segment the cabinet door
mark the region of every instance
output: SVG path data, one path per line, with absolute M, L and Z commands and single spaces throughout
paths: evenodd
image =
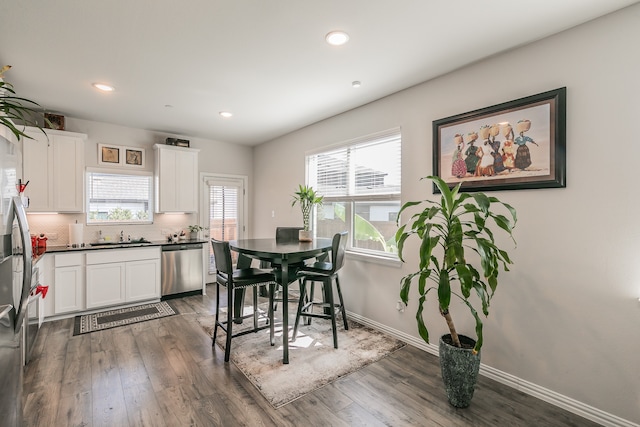
M 84 181 L 83 177 L 84 163 L 84 147 L 83 143 L 79 138 L 60 135 L 55 135 L 53 138 L 53 143 L 51 147 L 53 162 L 53 166 L 51 175 L 53 184 L 53 207 L 55 212 L 84 212 Z
M 71 132 L 46 130 L 47 136 L 35 128 L 29 128 L 25 131 L 32 139 L 23 139 L 23 170 L 22 179 L 30 182 L 25 192 L 30 199 L 29 212 L 84 212 L 84 140 L 87 135 Z
M 197 152 L 180 152 L 176 159 L 177 175 L 177 180 L 178 186 L 176 194 L 177 200 L 177 207 L 179 211 L 188 212 L 198 212 L 198 157 Z
M 167 147 L 156 144 L 156 172 L 155 172 L 157 195 L 156 212 L 198 212 L 198 150 L 185 148 Z
M 163 149 L 159 149 L 157 159 L 158 199 L 158 212 L 173 212 L 177 211 L 176 194 L 178 190 L 176 160 L 178 151 Z
M 87 265 L 86 269 L 87 275 L 87 308 L 90 309 L 113 305 L 125 302 L 125 263 L 109 263 L 105 264 Z
M 127 302 L 152 299 L 156 299 L 160 297 L 160 260 L 155 259 L 149 260 L 126 262 L 126 298 Z
M 39 279 L 41 284 L 49 287 L 45 298 L 44 299 L 44 316 L 47 317 L 55 315 L 55 271 L 53 263 L 54 255 L 50 254 L 45 254 L 39 262 L 39 271 L 40 275 Z
M 83 266 L 71 266 L 55 268 L 54 304 L 55 314 L 65 313 L 84 310 L 85 309 L 84 298 L 84 293 Z
M 51 172 L 52 160 L 49 155 L 49 147 L 50 143 L 45 135 L 39 132 L 28 132 L 33 139 L 29 139 L 23 138 L 23 171 L 22 178 L 30 182 L 24 193 L 30 198 L 29 212 L 53 212 L 52 202 L 53 198 L 52 191 L 52 181 L 50 178 Z

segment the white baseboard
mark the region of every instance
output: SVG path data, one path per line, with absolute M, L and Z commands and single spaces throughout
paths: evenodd
M 553 405 L 607 427 L 640 427 L 640 425 L 624 419 L 553 391 L 481 363 L 480 374 L 484 376 L 522 392 L 540 399 Z M 348 317 L 360 323 L 386 333 L 413 346 L 438 356 L 438 346 L 433 344 L 427 344 L 420 339 L 371 320 L 354 313 L 348 312 Z

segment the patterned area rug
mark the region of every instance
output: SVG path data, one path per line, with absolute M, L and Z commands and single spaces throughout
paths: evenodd
M 150 320 L 174 315 L 179 313 L 176 308 L 166 301 L 156 303 L 152 303 L 136 306 L 111 310 L 92 314 L 76 316 L 75 319 L 73 336 L 93 332 Z
M 334 349 L 331 326 L 331 321 L 323 319 L 313 319 L 312 325 L 301 325 L 298 331 L 297 340 L 289 342 L 289 365 L 282 365 L 282 324 L 276 316 L 276 346 L 270 346 L 268 329 L 232 339 L 231 360 L 256 387 L 275 409 L 309 393 L 386 356 L 403 347 L 405 343 L 383 333 L 353 321 L 349 321 L 349 330 L 345 330 L 340 317 L 338 321 L 338 349 Z M 205 331 L 212 337 L 215 316 L 198 317 L 199 322 Z M 216 343 L 224 351 L 226 335 L 219 329 Z M 295 312 L 290 315 L 289 336 L 291 336 L 295 316 Z

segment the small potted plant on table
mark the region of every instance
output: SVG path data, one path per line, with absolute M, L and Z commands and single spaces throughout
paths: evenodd
M 517 220 L 515 209 L 493 197 L 489 197 L 482 193 L 469 194 L 460 191 L 460 183 L 451 190 L 440 177 L 429 176 L 442 194 L 439 201 L 413 201 L 405 203 L 399 212 L 398 216 L 407 209 L 425 203 L 425 207 L 413 215 L 408 223 L 401 226 L 395 236 L 400 259 L 404 262 L 404 244 L 409 237 L 416 236 L 421 242 L 418 253 L 419 269 L 403 277 L 400 295 L 403 302 L 408 303 L 411 283 L 417 278 L 419 296 L 416 316 L 419 335 L 429 344 L 429 334 L 423 318 L 424 304 L 430 291 L 435 291 L 439 311 L 446 322 L 450 333 L 442 336 L 439 343 L 440 364 L 449 402 L 456 407 L 468 407 L 474 391 L 480 364 L 480 352 L 483 342 L 483 323 L 476 307 L 480 306 L 483 314 L 487 317 L 490 301 L 496 289 L 500 264 L 506 272 L 511 261 L 506 251 L 499 248 L 494 239 L 493 226 L 497 226 L 508 234 L 513 241 L 512 231 Z M 465 304 L 475 319 L 476 339 L 460 335 L 456 331 L 450 309 L 452 295 Z M 496 213 L 496 207 L 503 207 L 506 215 Z M 472 289 L 478 298 L 471 298 Z M 429 288 L 428 282 L 435 284 Z
M 292 203 L 292 207 L 297 203 L 299 203 L 302 212 L 304 229 L 299 231 L 299 241 L 312 241 L 312 231 L 310 227 L 310 216 L 314 206 L 320 206 L 323 202 L 323 196 L 318 195 L 311 186 L 299 185 L 299 189 L 294 194 Z

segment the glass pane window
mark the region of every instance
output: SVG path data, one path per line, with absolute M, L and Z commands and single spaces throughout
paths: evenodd
M 364 250 L 379 251 L 387 253 L 397 253 L 395 241 L 395 234 L 397 230 L 396 218 L 400 208 L 400 201 L 370 202 L 355 202 L 354 221 L 354 233 L 352 242 L 354 247 Z
M 224 241 L 235 240 L 238 238 L 238 188 L 233 186 L 217 185 L 210 185 L 210 216 L 209 220 L 210 232 L 210 236 L 215 239 Z
M 152 175 L 126 174 L 107 172 L 87 172 L 87 224 L 153 223 L 152 184 L 153 179 Z
M 207 181 L 208 189 L 208 212 L 209 214 L 208 223 L 210 231 L 210 237 L 218 240 L 227 241 L 240 239 L 241 233 L 241 198 L 243 194 L 243 184 L 242 180 L 233 180 L 213 179 Z M 212 245 L 209 245 L 209 274 L 215 273 L 215 262 Z M 236 263 L 238 255 L 235 251 L 231 253 L 233 263 Z
M 332 237 L 335 233 L 346 230 L 350 231 L 350 240 L 348 250 L 368 254 L 387 256 L 395 258 L 397 251 L 394 238 L 397 229 L 396 218 L 400 208 L 401 176 L 401 136 L 399 128 L 358 139 L 341 146 L 318 152 L 307 156 L 307 172 L 308 182 L 319 194 L 324 196 L 324 203 L 317 211 L 315 217 L 315 227 L 317 237 Z

